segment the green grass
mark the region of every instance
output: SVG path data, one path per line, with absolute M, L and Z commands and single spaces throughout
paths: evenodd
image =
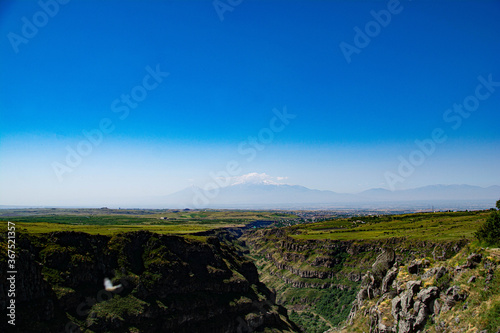
M 201 232 L 213 229 L 227 227 L 236 226 L 238 225 L 221 223 L 215 224 L 190 224 L 168 225 L 128 224 L 130 225 L 84 225 L 86 224 L 77 225 L 53 223 L 41 222 L 32 222 L 30 223 L 16 223 L 16 228 L 18 231 L 22 231 L 30 233 L 46 233 L 58 231 L 70 231 L 83 232 L 91 234 L 112 235 L 118 233 L 138 231 L 145 230 L 162 234 L 187 234 Z M 6 225 L 6 221 L 0 221 L 0 224 Z
M 473 239 L 475 230 L 484 222 L 489 213 L 488 211 L 472 211 L 474 212 L 436 213 L 427 213 L 411 214 L 376 217 L 343 219 L 300 225 L 288 228 L 291 236 L 297 239 L 320 239 L 343 240 L 372 240 L 394 238 L 405 238 L 411 240 L 421 240 L 444 241 L 458 240 L 464 238 Z
M 6 209 L 0 211 L 0 228 L 5 228 L 7 221 L 16 222 L 16 230 L 31 233 L 45 233 L 57 231 L 74 231 L 94 234 L 111 235 L 116 233 L 146 230 L 163 234 L 190 234 L 220 228 L 241 226 L 256 220 L 277 220 L 285 218 L 295 217 L 294 215 L 274 212 L 270 211 L 208 210 L 197 211 L 169 210 L 80 209 Z
M 312 333 L 322 333 L 330 328 L 324 321 L 320 319 L 318 315 L 312 312 L 306 311 L 294 312 L 296 311 L 291 311 L 290 315 L 290 319 L 300 326 L 303 332 Z
M 144 311 L 144 307 L 148 304 L 132 295 L 130 295 L 123 297 L 119 295 L 114 295 L 110 300 L 103 302 L 97 303 L 92 307 L 91 312 L 91 318 L 102 318 L 108 321 L 117 320 L 121 321 L 125 321 L 127 318 L 140 315 Z
M 162 217 L 169 219 L 163 221 L 198 220 L 231 220 L 234 222 L 243 222 L 251 220 L 271 220 L 283 218 L 296 218 L 296 215 L 278 212 L 268 211 L 232 210 L 211 210 L 207 209 L 201 210 L 191 210 L 153 209 L 103 209 L 83 208 L 71 209 L 49 208 L 42 208 L 38 209 L 0 209 L 0 219 L 4 220 L 8 219 L 12 221 L 29 221 L 33 218 L 37 218 L 50 219 L 49 223 L 57 221 L 58 217 L 66 217 L 70 216 L 83 221 L 88 218 L 96 219 L 96 221 L 109 219 L 122 220 L 142 218 L 153 219 L 158 219 Z
M 321 295 L 321 296 L 314 306 L 315 306 L 316 313 L 320 314 L 334 326 L 341 324 L 348 316 L 351 309 L 351 305 L 355 298 L 357 293 L 357 289 L 343 290 L 335 288 L 331 288 Z
M 492 307 L 485 315 L 486 319 L 486 329 L 490 332 L 496 332 L 500 326 L 500 303 L 495 303 Z

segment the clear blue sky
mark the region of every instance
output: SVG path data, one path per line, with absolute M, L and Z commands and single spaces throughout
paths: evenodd
M 36 1 L 2 1 L 0 7 L 0 204 L 65 205 L 107 204 L 109 198 L 168 194 L 191 185 L 203 186 L 211 180 L 210 173 L 225 170 L 227 162 L 235 159 L 240 167 L 238 175 L 254 172 L 287 178 L 281 182 L 340 192 L 356 192 L 375 187 L 389 188 L 387 173 L 401 177 L 393 185 L 396 190 L 434 184 L 467 184 L 485 186 L 500 184 L 500 85 L 479 88 L 482 99 L 475 97 L 479 76 L 500 83 L 500 1 L 391 1 L 393 8 L 389 23 L 372 29 L 369 44 L 359 46 L 347 62 L 340 44 L 356 47 L 354 27 L 364 30 L 374 18 L 370 11 L 388 10 L 388 1 L 244 1 L 219 15 L 212 1 L 70 1 L 65 4 L 42 0 L 50 4 L 47 15 Z M 446 136 L 410 175 L 398 173 L 400 156 L 407 159 L 417 148 L 415 140 L 429 139 L 435 128 L 441 128 Z M 98 130 L 103 118 L 109 129 L 89 153 L 71 167 L 67 162 L 68 149 L 86 148 L 84 131 Z M 274 108 L 281 112 L 285 106 L 288 113 L 296 116 L 274 132 L 272 140 L 257 143 L 262 149 L 251 155 L 248 137 L 269 134 Z M 454 103 L 463 104 L 465 98 L 476 109 L 466 118 L 456 113 L 447 113 Z M 142 100 L 126 102 L 120 98 L 132 92 Z M 145 77 L 155 71 L 165 72 L 158 77 Z

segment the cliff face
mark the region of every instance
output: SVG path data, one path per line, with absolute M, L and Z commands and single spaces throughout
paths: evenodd
M 290 237 L 284 229 L 265 229 L 244 235 L 242 239 L 256 258 L 261 258 L 261 264 L 267 264 L 266 272 L 279 277 L 286 282 L 302 287 L 336 287 L 342 289 L 346 288 L 357 287 L 363 275 L 372 265 L 377 256 L 385 248 L 392 248 L 395 253 L 395 261 L 400 262 L 424 256 L 428 256 L 438 259 L 449 258 L 458 252 L 467 242 L 466 240 L 438 243 L 426 241 L 410 241 L 395 238 L 382 240 L 360 241 L 310 240 L 302 240 Z
M 57 232 L 38 236 L 18 234 L 17 282 L 17 328 L 24 332 L 75 332 L 87 330 L 97 332 L 111 331 L 116 332 L 250 332 L 267 328 L 277 332 L 294 331 L 294 326 L 288 322 L 285 310 L 274 303 L 274 296 L 258 279 L 258 274 L 255 266 L 237 254 L 232 246 L 220 242 L 216 237 L 182 237 L 161 235 L 145 232 L 118 234 L 112 237 L 70 232 Z M 0 265 L 0 307 L 6 309 L 6 258 L 3 252 Z M 110 277 L 115 285 L 123 285 L 114 291 L 106 291 L 103 286 L 104 277 Z

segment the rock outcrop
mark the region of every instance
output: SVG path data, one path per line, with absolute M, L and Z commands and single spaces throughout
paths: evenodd
M 424 258 L 410 261 L 407 265 L 399 266 L 397 262 L 387 270 L 388 265 L 380 265 L 379 258 L 389 257 L 390 250 L 385 250 L 377 259 L 370 270 L 365 274 L 359 291 L 351 309 L 348 324 L 342 332 L 351 332 L 350 327 L 357 322 L 368 321 L 370 333 L 406 333 L 429 332 L 429 323 L 434 325 L 436 332 L 461 332 L 471 325 L 464 322 L 464 329 L 454 328 L 461 323 L 460 313 L 468 308 L 470 292 L 468 285 L 476 283 L 479 272 L 484 278 L 485 291 L 487 290 L 500 266 L 500 260 L 486 259 L 480 253 L 473 253 L 467 256 L 464 264 L 454 267 L 445 261 L 433 263 L 429 260 Z M 468 318 L 474 322 L 478 312 Z M 384 277 L 380 280 L 375 277 L 384 272 Z M 499 288 L 497 283 L 494 288 Z M 480 269 L 472 272 L 473 269 Z

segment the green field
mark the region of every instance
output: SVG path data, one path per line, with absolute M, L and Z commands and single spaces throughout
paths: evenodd
M 474 233 L 490 213 L 489 211 L 418 213 L 412 214 L 373 216 L 335 220 L 299 225 L 288 228 L 289 235 L 297 239 L 320 239 L 343 240 L 370 240 L 394 238 L 404 238 L 414 240 L 427 240 L 438 241 L 457 240 L 463 238 L 472 239 Z
M 16 222 L 16 230 L 32 233 L 44 233 L 58 231 L 73 231 L 86 232 L 92 234 L 111 234 L 122 232 L 145 230 L 165 234 L 189 234 L 219 228 L 243 226 L 250 222 L 258 220 L 278 220 L 286 218 L 294 218 L 295 216 L 290 214 L 268 211 L 204 210 L 200 211 L 188 210 L 153 210 L 109 209 L 5 209 L 0 211 L 0 228 L 5 229 L 7 221 Z
M 111 234 L 130 231 L 145 230 L 166 234 L 189 234 L 219 228 L 242 226 L 255 220 L 269 220 L 278 221 L 284 219 L 297 218 L 295 214 L 269 211 L 219 210 L 158 210 L 106 209 L 2 209 L 0 213 L 0 228 L 4 229 L 7 221 L 15 222 L 17 230 L 33 233 L 43 233 L 57 231 L 76 231 L 94 234 Z M 365 240 L 396 238 L 403 238 L 421 240 L 456 240 L 462 238 L 472 239 L 473 234 L 488 215 L 489 211 L 418 213 L 413 214 L 369 216 L 336 219 L 314 223 L 301 224 L 285 228 L 289 235 L 297 239 Z

